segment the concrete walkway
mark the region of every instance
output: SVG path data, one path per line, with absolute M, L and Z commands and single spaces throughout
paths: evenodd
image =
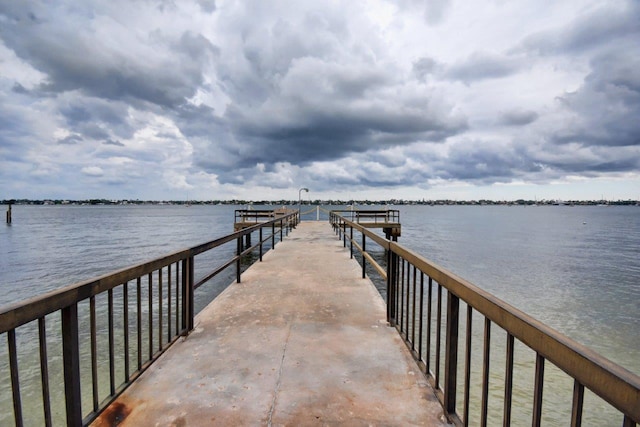
M 197 316 L 195 330 L 185 339 L 177 343 L 111 406 L 93 425 L 111 425 L 115 419 L 125 426 L 260 426 L 283 425 L 291 426 L 322 425 L 376 426 L 447 425 L 441 420 L 442 409 L 395 329 L 386 325 L 384 303 L 369 279 L 361 279 L 361 268 L 342 245 L 327 222 L 303 222 L 288 237 L 243 274 L 241 283 L 232 285 Z

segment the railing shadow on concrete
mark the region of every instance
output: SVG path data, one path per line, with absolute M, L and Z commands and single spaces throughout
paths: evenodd
M 14 304 L 0 308 L 0 335 L 6 335 L 6 349 L 0 349 L 0 367 L 6 365 L 10 387 L 5 383 L 0 403 L 13 408 L 13 423 L 17 426 L 35 423 L 48 426 L 65 422 L 69 426 L 88 425 L 174 343 L 194 328 L 194 293 L 201 286 L 234 264 L 237 283 L 241 281 L 241 261 L 256 250 L 260 253 L 253 259 L 262 261 L 264 248 L 274 248 L 299 222 L 299 211 L 295 210 L 217 239 L 152 260 Z M 236 241 L 232 257 L 197 280 L 194 276 L 195 256 Z M 252 233 L 259 234 L 258 243 L 245 249 L 242 245 L 242 238 Z M 38 383 L 36 394 L 32 389 L 24 396 L 22 392 L 26 376 Z M 28 340 L 35 351 L 19 351 Z M 4 413 L 0 425 L 10 424 L 10 414 Z M 81 359 L 81 343 L 85 348 L 88 360 Z M 27 329 L 38 331 L 30 337 Z M 84 369 L 88 374 L 81 375 L 81 364 Z M 26 338 L 19 336 L 24 329 Z M 29 409 L 24 411 L 25 399 Z M 40 415 L 33 413 L 36 407 Z
M 552 396 L 568 395 L 570 402 L 563 410 L 552 409 L 556 417 L 567 415 L 567 419 L 553 419 L 552 425 L 582 426 L 586 402 L 593 402 L 597 397 L 585 395 L 587 390 L 598 396 L 621 417 L 623 427 L 634 426 L 640 421 L 640 377 L 576 342 L 494 296 L 395 242 L 386 239 L 337 212 L 330 212 L 330 223 L 354 258 L 354 250 L 359 254 L 364 279 L 369 264 L 386 283 L 387 321 L 396 328 L 434 389 L 447 417 L 455 426 L 480 425 L 521 425 L 524 417 L 528 418 L 533 426 L 540 426 L 544 417 L 543 408 L 555 405 L 543 399 L 543 391 Z M 379 266 L 367 248 L 367 242 L 373 242 L 386 253 L 386 267 Z M 504 348 L 492 338 L 492 325 L 505 337 Z M 548 373 L 555 369 L 562 376 L 554 375 L 545 383 L 545 362 L 550 362 Z M 483 318 L 482 330 L 473 327 L 474 312 Z M 480 344 L 482 356 L 472 358 L 473 344 Z M 502 370 L 496 374 L 491 362 L 499 359 Z M 521 346 L 534 360 L 523 361 Z M 605 418 L 605 425 L 617 425 L 616 420 Z M 528 369 L 533 373 L 533 378 L 528 378 Z M 512 414 L 517 411 L 518 419 Z

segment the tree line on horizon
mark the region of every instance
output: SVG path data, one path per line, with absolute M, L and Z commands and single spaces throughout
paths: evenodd
M 594 205 L 640 205 L 640 200 L 619 200 L 615 201 L 599 200 L 572 200 L 568 201 L 550 200 L 531 200 L 521 199 L 508 201 L 504 200 L 490 200 L 486 199 L 474 200 L 455 200 L 447 199 L 429 200 L 425 199 L 419 200 L 394 199 L 380 200 L 335 200 L 331 199 L 325 200 L 317 199 L 313 200 L 302 201 L 302 205 L 319 205 L 342 206 L 346 205 L 365 206 L 412 205 L 428 205 L 432 206 L 443 205 L 505 205 L 526 206 L 549 205 L 589 206 Z M 255 206 L 266 205 L 297 205 L 299 200 L 243 200 L 239 199 L 221 200 L 188 200 L 138 200 L 124 199 L 120 200 L 98 199 L 72 200 L 64 199 L 5 199 L 0 202 L 4 205 L 141 205 L 251 205 Z

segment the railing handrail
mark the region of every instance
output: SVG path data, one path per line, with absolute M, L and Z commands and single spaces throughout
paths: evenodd
M 552 328 L 477 286 L 395 242 L 388 240 L 353 221 L 346 218 L 332 211 L 342 223 L 338 225 L 352 243 L 362 252 L 362 248 L 346 234 L 346 227 L 354 229 L 375 241 L 383 248 L 394 253 L 434 280 L 463 301 L 539 354 L 633 420 L 640 423 L 640 376 L 611 361 L 603 356 Z M 367 257 L 368 262 L 375 262 L 371 257 Z
M 590 389 L 618 409 L 640 419 L 640 376 L 611 361 L 603 356 L 536 319 L 468 281 L 437 265 L 395 242 L 390 242 L 390 250 L 407 260 L 476 310 L 532 349 L 543 356 L 569 375 Z
M 367 223 L 360 219 L 366 219 L 373 220 L 373 223 L 377 224 L 382 223 L 400 223 L 400 211 L 396 209 L 368 209 L 354 208 L 345 210 L 344 209 L 334 210 L 330 211 L 339 214 L 343 213 L 347 214 L 358 223 Z M 384 220 L 379 222 L 379 219 Z
M 15 425 L 23 425 L 22 397 L 16 329 L 23 325 L 37 323 L 38 331 L 37 346 L 40 358 L 40 383 L 42 391 L 42 406 L 45 425 L 52 425 L 50 375 L 48 365 L 46 316 L 59 311 L 61 329 L 57 329 L 51 342 L 60 342 L 62 352 L 62 369 L 57 370 L 63 380 L 65 395 L 65 416 L 69 426 L 88 425 L 169 348 L 181 337 L 193 330 L 195 313 L 194 290 L 234 264 L 236 268 L 236 281 L 240 284 L 243 257 L 259 248 L 259 261 L 263 256 L 263 245 L 270 240 L 272 250 L 276 243 L 276 228 L 279 228 L 279 241 L 283 241 L 283 231 L 287 233 L 299 223 L 298 210 L 279 210 L 273 219 L 255 224 L 216 239 L 65 287 L 0 308 L 0 334 L 6 334 Z M 195 256 L 235 240 L 237 245 L 231 258 L 215 268 L 198 281 L 194 280 Z M 105 397 L 100 388 L 98 353 L 98 326 L 96 300 L 101 294 L 107 298 L 103 307 L 107 320 L 100 328 L 105 332 L 101 340 L 108 346 L 108 368 L 109 390 Z M 87 332 L 90 340 L 90 378 L 82 378 L 80 364 L 80 333 L 81 321 L 83 333 Z M 82 399 L 83 382 L 92 385 L 86 389 L 91 393 L 93 405 L 83 412 Z M 259 233 L 259 242 L 250 247 L 251 232 Z M 123 345 L 122 353 L 116 354 L 116 328 L 119 342 Z M 123 372 L 116 372 L 116 359 L 123 364 Z M 271 232 L 265 239 L 262 231 L 269 227 Z M 122 322 L 121 328 L 116 327 L 116 318 Z M 130 357 L 137 355 L 137 365 Z M 129 300 L 130 294 L 135 296 L 135 300 Z M 131 333 L 137 338 L 132 342 Z M 246 235 L 246 246 L 242 243 Z M 87 311 L 79 312 L 79 307 Z
M 161 267 L 199 254 L 251 233 L 258 229 L 287 219 L 296 213 L 292 213 L 285 217 L 281 217 L 254 225 L 216 239 L 191 247 L 179 250 L 166 255 L 136 264 L 93 278 L 62 287 L 40 295 L 0 307 L 0 334 L 13 329 L 82 300 L 86 299 L 113 288 L 121 284 L 154 271 Z

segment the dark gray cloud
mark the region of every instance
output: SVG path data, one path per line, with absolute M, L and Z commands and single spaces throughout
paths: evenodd
M 125 146 L 122 142 L 115 140 L 108 139 L 102 142 L 104 143 L 102 144 L 107 145 L 123 147 Z
M 522 67 L 520 60 L 514 57 L 504 56 L 486 52 L 478 52 L 471 55 L 464 60 L 450 66 L 445 72 L 444 76 L 451 79 L 463 81 L 467 84 L 477 80 L 494 79 L 508 76 L 517 73 Z
M 217 9 L 215 0 L 198 0 L 198 3 L 203 11 L 207 13 L 212 13 Z
M 107 139 L 110 133 L 122 139 L 130 138 L 135 132 L 137 127 L 130 117 L 127 103 L 94 97 L 83 96 L 74 91 L 57 97 L 57 108 L 71 131 L 96 139 Z
M 29 92 L 24 86 L 19 83 L 16 82 L 13 87 L 12 90 L 14 92 L 20 94 L 29 94 Z
M 0 96 L 0 149 L 5 148 L 17 151 L 22 151 L 27 148 L 21 143 L 23 137 L 29 133 L 30 129 L 30 124 L 20 113 L 18 109 L 14 108 L 10 105 L 9 100 Z
M 596 176 L 638 170 L 640 138 L 640 54 L 640 3 L 632 1 L 568 7 L 575 15 L 563 17 L 565 24 L 544 32 L 525 33 L 536 27 L 524 21 L 522 34 L 496 22 L 493 29 L 481 13 L 465 19 L 472 6 L 445 0 L 388 2 L 366 12 L 359 3 L 228 1 L 222 8 L 213 0 L 197 0 L 191 3 L 152 0 L 122 4 L 92 0 L 70 6 L 63 1 L 52 3 L 29 1 L 0 3 L 0 61 L 3 65 L 0 87 L 0 161 L 19 158 L 51 176 L 75 160 L 76 170 L 112 186 L 145 181 L 143 170 L 161 170 L 152 179 L 184 190 L 198 181 L 287 189 L 308 178 L 327 191 L 340 186 L 363 188 L 428 187 L 431 180 L 465 181 L 480 185 L 511 181 L 542 182 L 571 175 Z M 449 18 L 470 24 L 456 28 L 446 40 L 433 37 L 450 26 Z M 64 147 L 79 158 L 56 161 L 42 147 L 61 153 Z M 490 4 L 498 11 L 509 11 L 501 2 Z M 506 37 L 514 41 L 513 49 L 501 41 Z M 449 47 L 465 44 L 460 53 Z
M 109 138 L 110 134 L 108 130 L 94 123 L 91 123 L 84 126 L 76 128 L 80 130 L 82 135 L 93 139 L 98 140 Z
M 524 126 L 534 122 L 539 118 L 539 114 L 534 111 L 526 110 L 516 110 L 503 113 L 499 118 L 499 123 L 508 126 Z
M 634 0 L 630 0 L 602 5 L 598 8 L 578 16 L 570 25 L 552 30 L 535 33 L 524 38 L 521 44 L 514 48 L 513 52 L 531 51 L 543 54 L 559 54 L 563 55 L 579 53 L 591 49 L 605 47 L 613 43 L 624 44 L 626 39 L 640 37 L 640 3 Z
M 180 104 L 193 95 L 202 81 L 202 65 L 217 54 L 217 49 L 200 35 L 185 32 L 178 41 L 165 40 L 161 31 L 150 34 L 148 44 L 142 47 L 132 46 L 127 50 L 94 32 L 89 21 L 79 21 L 82 16 L 66 15 L 66 8 L 63 4 L 58 7 L 30 2 L 17 2 L 0 10 L 5 17 L 0 34 L 5 44 L 19 56 L 47 76 L 39 90 L 56 93 L 78 90 L 95 97 L 132 102 L 140 101 L 170 107 Z M 156 55 L 153 49 L 155 44 L 160 49 L 173 48 L 173 55 Z M 115 23 L 113 30 L 128 31 Z
M 188 107 L 179 114 L 185 117 L 197 113 L 196 129 L 230 132 L 215 145 L 223 145 L 228 159 L 235 159 L 222 165 L 209 155 L 211 144 L 197 144 L 196 155 L 198 164 L 210 171 L 236 167 L 249 168 L 260 163 L 270 164 L 280 161 L 296 165 L 306 165 L 314 161 L 331 161 L 356 153 L 422 141 L 441 141 L 467 129 L 466 118 L 434 95 L 433 90 L 409 84 L 399 78 L 393 64 L 378 62 L 370 53 L 370 49 L 349 48 L 354 42 L 354 36 L 346 25 L 342 13 L 319 20 L 315 17 L 304 17 L 305 26 L 295 25 L 279 17 L 270 26 L 271 39 L 264 41 L 265 22 L 243 30 L 242 49 L 242 63 L 223 61 L 221 77 L 226 93 L 231 98 L 222 120 L 215 120 L 212 113 Z M 310 28 L 314 29 L 313 36 L 302 36 L 310 33 Z M 227 53 L 222 51 L 221 58 Z
M 563 105 L 577 117 L 576 122 L 555 134 L 555 140 L 560 143 L 574 143 L 613 147 L 640 146 L 640 75 L 640 55 L 634 55 L 625 50 L 617 50 L 596 56 L 591 62 L 591 70 L 583 84 L 577 91 L 565 95 L 559 98 Z M 640 53 L 640 40 L 637 46 Z
M 293 164 L 304 165 L 314 161 L 327 161 L 342 158 L 349 154 L 368 151 L 373 151 L 392 146 L 409 144 L 418 141 L 440 141 L 465 129 L 467 124 L 464 118 L 452 116 L 435 117 L 429 113 L 427 108 L 413 112 L 395 111 L 378 106 L 373 106 L 362 111 L 355 109 L 340 109 L 336 106 L 336 110 L 305 111 L 304 120 L 296 123 L 280 123 L 239 121 L 236 133 L 244 139 L 251 141 L 250 146 L 260 148 L 254 153 L 244 153 L 243 164 L 247 166 L 261 162 L 271 163 L 278 161 L 285 161 Z
M 438 67 L 438 63 L 432 58 L 424 57 L 419 59 L 413 63 L 413 71 L 415 75 L 419 80 L 424 82 L 428 76 L 434 74 Z
M 73 134 L 57 140 L 57 144 L 68 145 L 74 145 L 79 143 L 83 141 L 83 139 L 80 135 L 74 134 Z
M 529 160 L 511 146 L 506 147 L 492 144 L 482 140 L 466 141 L 453 147 L 445 158 L 441 159 L 434 173 L 441 178 L 489 183 L 494 182 L 506 182 L 535 167 Z
M 528 156 L 547 173 L 549 177 L 555 178 L 564 176 L 568 174 L 589 177 L 596 177 L 603 173 L 624 173 L 632 171 L 637 171 L 640 167 L 640 159 L 636 150 L 631 147 L 623 147 L 613 150 L 609 147 L 600 147 L 594 146 L 582 147 L 578 144 L 566 145 L 558 145 L 551 143 L 546 143 L 537 148 L 528 150 Z

